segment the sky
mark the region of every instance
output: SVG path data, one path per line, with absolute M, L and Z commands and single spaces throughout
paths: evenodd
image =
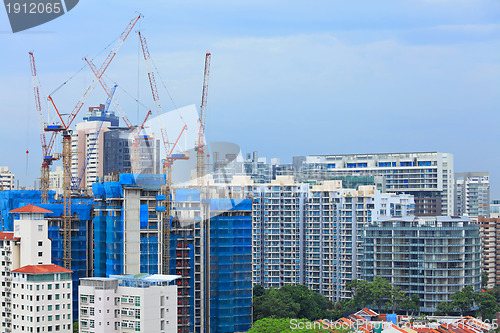
M 148 109 L 155 111 L 136 30 L 140 30 L 147 38 L 150 54 L 161 76 L 157 79 L 163 112 L 193 104 L 200 108 L 205 51 L 212 54 L 207 111 L 206 135 L 209 141 L 226 141 L 238 144 L 244 152 L 258 151 L 260 156 L 276 157 L 290 163 L 293 155 L 424 151 L 440 151 L 454 154 L 455 171 L 489 171 L 492 183 L 491 198 L 500 198 L 500 155 L 496 153 L 500 139 L 499 127 L 500 117 L 500 2 L 496 0 L 465 0 L 307 1 L 221 1 L 113 1 L 82 0 L 73 10 L 55 20 L 23 32 L 12 34 L 5 10 L 0 9 L 0 113 L 2 125 L 0 135 L 0 165 L 8 165 L 22 185 L 31 186 L 39 174 L 41 159 L 38 118 L 35 110 L 28 51 L 34 51 L 43 95 L 51 94 L 60 109 L 67 113 L 73 109 L 93 75 L 82 59 L 87 57 L 100 64 L 129 21 L 140 12 L 143 16 L 121 48 L 106 73 L 107 84 L 118 83 L 117 98 L 132 123 L 141 123 Z M 81 121 L 87 107 L 104 103 L 106 96 L 98 85 L 75 121 Z

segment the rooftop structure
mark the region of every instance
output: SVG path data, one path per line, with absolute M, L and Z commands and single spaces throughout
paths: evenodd
M 80 314 L 79 323 L 80 330 L 86 332 L 128 332 L 132 331 L 139 332 L 157 332 L 162 333 L 177 332 L 177 287 L 174 281 L 179 277 L 168 275 L 157 275 L 140 274 L 135 276 L 131 275 L 112 275 L 108 278 L 95 277 L 82 279 L 79 288 L 79 297 L 80 301 L 79 310 Z

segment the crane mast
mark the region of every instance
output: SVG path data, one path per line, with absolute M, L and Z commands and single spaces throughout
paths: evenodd
M 35 106 L 40 118 L 40 136 L 43 158 L 41 169 L 40 185 L 41 195 L 41 203 L 48 203 L 48 197 L 50 174 L 50 167 L 53 161 L 60 158 L 58 154 L 52 156 L 51 152 L 55 139 L 56 135 L 55 131 L 51 134 L 49 142 L 47 144 L 44 128 L 43 112 L 41 105 L 39 84 L 35 60 L 33 52 L 29 52 L 29 57 L 32 76 L 35 101 Z
M 197 152 L 197 176 L 198 186 L 200 186 L 200 190 L 203 183 L 203 179 L 205 175 L 206 170 L 205 153 L 204 132 L 205 128 L 206 106 L 207 102 L 208 90 L 208 83 L 210 68 L 211 52 L 206 53 L 205 61 L 204 78 L 203 85 L 202 98 L 200 110 L 199 126 L 198 133 L 198 139 L 195 148 Z

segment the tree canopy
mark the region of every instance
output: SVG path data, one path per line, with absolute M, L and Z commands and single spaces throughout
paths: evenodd
M 495 317 L 495 313 L 500 310 L 498 303 L 500 299 L 496 297 L 500 294 L 495 290 L 487 292 L 474 292 L 472 286 L 467 286 L 462 289 L 457 291 L 450 297 L 450 301 L 444 301 L 439 303 L 437 307 L 437 313 L 443 315 L 449 315 L 458 314 L 463 315 L 468 314 L 472 314 L 474 308 L 478 307 L 474 315 L 480 316 L 484 319 L 492 319 Z
M 346 310 L 355 311 L 368 306 L 373 306 L 379 313 L 383 310 L 397 312 L 404 311 L 408 313 L 418 313 L 420 306 L 420 300 L 417 294 L 412 294 L 411 298 L 407 293 L 402 291 L 400 287 L 393 287 L 383 277 L 375 277 L 373 281 L 369 282 L 362 280 L 352 280 L 346 284 L 346 288 L 351 291 L 352 295 L 351 300 L 347 301 L 345 307 Z
M 325 329 L 321 329 L 320 324 L 316 323 L 316 325 L 312 322 L 306 319 L 278 318 L 264 318 L 254 322 L 254 323 L 248 333 L 293 333 L 298 331 L 306 333 L 326 333 Z
M 305 318 L 310 320 L 325 319 L 330 319 L 334 317 L 334 304 L 321 294 L 312 291 L 303 285 L 286 285 L 279 289 L 265 289 L 261 286 L 255 286 L 253 292 L 254 297 L 253 306 L 254 321 L 269 317 L 284 318 Z

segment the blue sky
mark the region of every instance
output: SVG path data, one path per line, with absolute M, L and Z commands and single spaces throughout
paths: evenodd
M 148 39 L 151 54 L 172 97 L 174 104 L 159 81 L 162 103 L 164 111 L 191 104 L 200 105 L 204 55 L 207 50 L 212 53 L 212 60 L 207 121 L 207 135 L 210 141 L 229 141 L 239 144 L 244 152 L 258 150 L 260 155 L 290 161 L 293 155 L 343 153 L 419 151 L 441 151 L 455 154 L 455 171 L 489 171 L 493 179 L 492 198 L 500 198 L 500 158 L 496 151 L 499 142 L 500 68 L 500 2 L 475 0 L 317 1 L 106 1 L 81 0 L 77 7 L 62 17 L 29 31 L 11 34 L 5 11 L 0 10 L 0 38 L 2 45 L 0 68 L 0 113 L 3 125 L 0 135 L 1 165 L 9 165 L 23 185 L 32 185 L 34 177 L 39 177 L 40 154 L 37 117 L 35 113 L 27 52 L 34 50 L 43 91 L 46 95 L 84 66 L 83 57 L 95 58 L 99 64 L 108 50 L 100 52 L 117 37 L 137 11 L 145 15 L 137 27 Z M 118 81 L 120 102 L 132 121 L 136 122 L 147 110 L 136 105 L 130 96 L 138 96 L 146 108 L 154 108 L 145 75 L 144 63 L 139 61 L 137 36 L 134 29 L 107 72 L 108 83 Z M 93 76 L 87 68 L 52 96 L 62 108 L 71 110 Z M 98 86 L 85 107 L 104 102 L 104 94 Z M 26 148 L 31 152 L 26 169 Z

